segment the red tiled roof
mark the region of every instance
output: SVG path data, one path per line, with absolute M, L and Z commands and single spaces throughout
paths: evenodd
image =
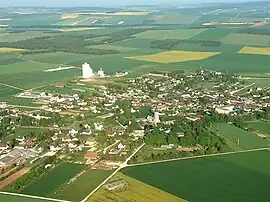
M 97 152 L 87 152 L 86 154 L 85 152 L 84 158 L 91 159 L 97 159 L 99 156 Z

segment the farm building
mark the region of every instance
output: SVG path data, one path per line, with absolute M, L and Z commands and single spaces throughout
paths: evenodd
M 128 187 L 128 183 L 124 180 L 120 179 L 122 180 L 118 180 L 116 181 L 110 182 L 106 185 L 106 189 L 109 191 L 113 192 L 117 192 L 126 190 Z

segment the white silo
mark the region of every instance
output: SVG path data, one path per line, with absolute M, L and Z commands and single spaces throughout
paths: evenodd
M 85 80 L 86 79 L 90 78 L 94 76 L 93 70 L 89 64 L 88 63 L 84 63 L 82 66 L 82 76 Z
M 105 77 L 104 70 L 103 72 L 102 68 L 97 72 L 99 73 L 97 73 L 99 77 Z
M 159 116 L 160 115 L 159 112 L 155 111 L 154 114 L 154 116 L 153 121 L 155 125 L 156 125 L 161 122 Z

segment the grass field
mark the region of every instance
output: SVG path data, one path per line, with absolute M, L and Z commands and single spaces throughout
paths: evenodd
M 3 47 L 1 48 L 0 49 L 0 53 L 16 52 L 21 52 L 25 50 L 23 49 L 11 48 L 7 48 Z
M 17 196 L 13 196 L 9 195 L 0 194 L 0 201 L 3 202 L 49 202 L 48 200 L 36 199 L 29 198 Z
M 163 52 L 151 55 L 137 56 L 133 57 L 129 57 L 127 58 L 133 59 L 147 61 L 161 63 L 174 63 L 179 62 L 192 61 L 205 59 L 218 54 L 219 53 L 213 52 L 202 52 L 184 51 L 166 51 L 168 52 Z
M 270 197 L 270 194 L 268 188 L 270 177 L 270 161 L 266 161 L 270 156 L 270 151 L 259 151 L 257 152 L 241 153 L 237 154 L 196 159 L 183 160 L 156 164 L 133 167 L 127 168 L 123 170 L 124 174 L 165 191 L 188 201 L 227 202 L 241 202 L 248 201 L 252 202 L 259 201 L 264 201 Z
M 97 187 L 102 181 L 108 177 L 111 173 L 110 171 L 102 170 L 90 170 L 85 173 L 79 177 L 76 181 L 69 185 L 61 187 L 56 193 L 50 196 L 54 198 L 67 200 L 77 202 L 77 201 L 81 201 L 83 199 Z
M 223 136 L 232 146 L 239 147 L 242 149 L 254 149 L 258 148 L 267 147 L 269 144 L 270 146 L 270 141 L 263 139 L 250 132 L 246 131 L 229 124 L 225 123 L 221 123 L 216 125 L 216 128 L 219 134 Z M 240 144 L 239 146 L 237 145 L 238 139 L 239 137 Z
M 110 202 L 130 202 L 134 201 L 143 202 L 162 202 L 166 201 L 171 202 L 181 202 L 185 201 L 175 196 L 158 189 L 154 187 L 141 182 L 137 180 L 127 176 L 121 173 L 118 173 L 112 180 L 124 179 L 129 185 L 128 190 L 123 192 L 114 193 L 107 191 L 105 187 L 103 187 L 99 190 L 92 196 L 88 202 L 99 202 L 103 201 Z
M 263 55 L 270 55 L 270 48 L 266 48 L 252 47 L 244 47 L 238 52 L 244 54 L 248 54 Z
M 65 183 L 72 178 L 78 173 L 87 167 L 86 166 L 86 165 L 75 164 L 67 163 L 63 163 L 50 172 L 49 172 L 42 176 L 31 184 L 26 187 L 22 190 L 21 189 L 20 193 L 25 194 L 40 196 L 45 196 L 53 194 L 56 189 L 60 186 Z
M 149 39 L 157 40 L 168 39 L 188 39 L 197 35 L 204 31 L 203 29 L 180 29 L 178 30 L 152 30 L 144 32 L 141 33 L 136 35 L 136 38 Z
M 221 40 L 223 43 L 228 44 L 232 44 L 249 45 L 268 46 L 270 45 L 270 36 L 260 35 L 258 35 L 244 34 L 233 33 L 229 35 Z

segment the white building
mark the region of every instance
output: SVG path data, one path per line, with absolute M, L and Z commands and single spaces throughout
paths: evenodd
M 82 66 L 82 76 L 85 80 L 86 79 L 94 77 L 94 73 L 92 68 L 91 67 L 88 63 L 84 63 Z
M 155 125 L 156 125 L 161 122 L 159 116 L 160 115 L 159 112 L 154 112 L 154 120 L 153 120 Z
M 104 70 L 103 72 L 102 67 L 97 73 L 99 77 L 105 77 Z

